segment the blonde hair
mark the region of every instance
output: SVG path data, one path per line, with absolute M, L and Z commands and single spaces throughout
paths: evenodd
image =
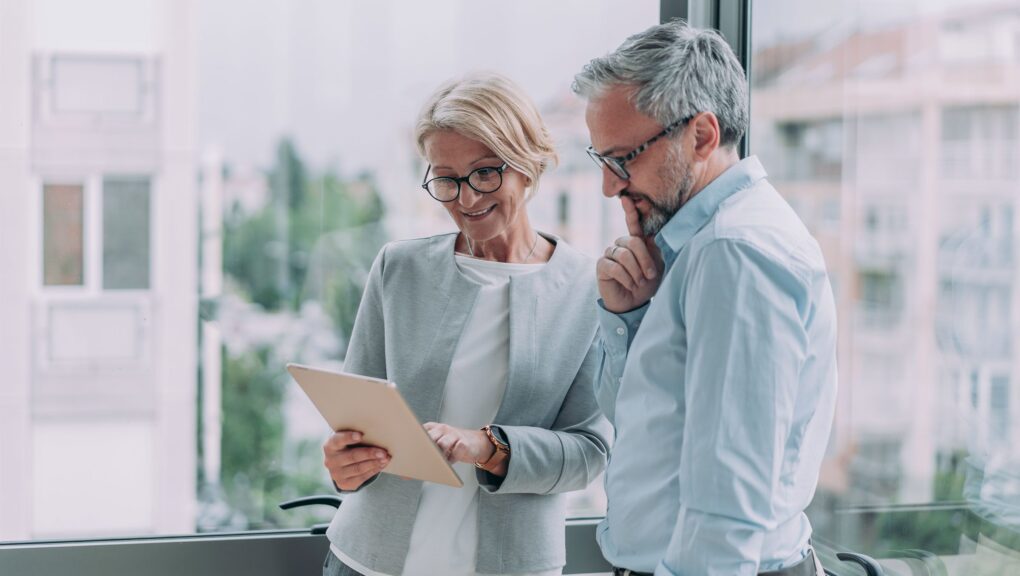
M 415 137 L 420 155 L 425 156 L 424 140 L 433 132 L 448 130 L 481 142 L 509 165 L 530 179 L 528 200 L 535 194 L 541 174 L 557 164 L 558 158 L 550 135 L 535 105 L 519 86 L 504 76 L 494 73 L 484 72 L 471 74 L 445 83 L 433 93 L 420 112 L 415 129 Z

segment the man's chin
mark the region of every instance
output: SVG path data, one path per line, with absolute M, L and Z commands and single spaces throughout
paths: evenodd
M 639 222 L 643 232 L 646 237 L 653 237 L 659 232 L 668 220 L 663 213 L 652 210 L 649 214 L 641 216 Z

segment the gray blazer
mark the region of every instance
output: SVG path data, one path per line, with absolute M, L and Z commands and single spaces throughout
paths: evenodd
M 483 573 L 519 573 L 553 569 L 565 565 L 565 492 L 585 488 L 606 466 L 610 426 L 600 413 L 593 391 L 597 297 L 592 262 L 561 240 L 547 236 L 557 246 L 550 260 L 539 272 L 510 278 L 509 374 L 506 390 L 495 421 L 512 448 L 507 476 L 501 480 L 479 469 L 478 544 L 476 571 Z M 394 242 L 385 246 L 374 262 L 355 323 L 345 363 L 345 371 L 393 380 L 421 422 L 438 420 L 448 372 L 459 337 L 476 301 L 480 286 L 461 276 L 454 261 L 455 233 L 422 239 Z M 389 574 L 402 573 L 423 483 L 382 474 L 355 492 L 347 493 L 326 534 L 334 545 L 366 567 Z

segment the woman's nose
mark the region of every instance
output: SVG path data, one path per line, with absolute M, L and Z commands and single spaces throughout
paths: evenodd
M 460 193 L 458 200 L 461 206 L 466 207 L 471 207 L 476 204 L 481 196 L 481 194 L 475 190 L 465 182 L 461 182 Z

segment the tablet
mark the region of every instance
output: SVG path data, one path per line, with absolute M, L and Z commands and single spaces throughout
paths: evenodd
M 361 444 L 378 446 L 387 450 L 392 460 L 383 472 L 461 488 L 463 483 L 406 403 L 394 384 L 383 380 L 351 374 L 314 368 L 291 363 L 287 365 L 287 369 L 315 406 L 333 431 L 356 430 L 364 433 Z

